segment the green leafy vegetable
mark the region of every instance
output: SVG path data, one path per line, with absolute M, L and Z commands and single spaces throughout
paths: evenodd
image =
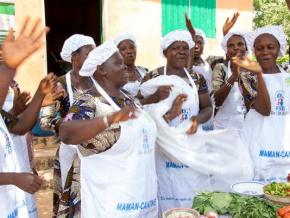
M 200 214 L 205 214 L 210 211 L 215 212 L 219 214 L 229 213 L 235 218 L 256 218 L 260 217 L 267 218 L 271 218 L 276 217 L 276 212 L 280 206 L 275 205 L 268 201 L 262 198 L 259 198 L 254 196 L 250 196 L 244 197 L 237 194 L 232 193 L 228 193 L 217 191 L 210 193 L 208 190 L 203 192 L 197 192 L 199 195 L 194 198 L 192 209 L 199 209 Z

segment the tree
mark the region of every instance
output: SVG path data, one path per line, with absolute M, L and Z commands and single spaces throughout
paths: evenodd
M 288 4 L 290 8 L 290 0 L 254 0 L 253 3 L 254 10 L 253 29 L 255 29 L 269 25 L 279 25 L 283 26 L 286 37 L 290 35 L 290 14 L 288 6 L 287 8 L 287 4 Z M 290 44 L 290 40 L 288 39 L 287 41 L 289 45 Z

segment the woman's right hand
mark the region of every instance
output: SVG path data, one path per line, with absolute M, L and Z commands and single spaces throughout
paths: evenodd
M 15 173 L 14 176 L 15 176 L 14 181 L 14 185 L 28 193 L 33 194 L 38 191 L 43 183 L 43 180 L 38 176 L 34 175 L 30 173 Z
M 177 96 L 172 105 L 172 107 L 170 111 L 166 113 L 167 116 L 170 121 L 171 121 L 175 118 L 181 114 L 182 107 L 183 101 L 184 103 L 187 99 L 187 95 L 185 94 L 181 94 Z
M 248 57 L 246 56 L 244 56 L 242 60 L 240 57 L 233 57 L 232 60 L 233 63 L 247 70 L 256 74 L 260 74 L 262 73 L 262 69 L 260 65 L 257 63 L 253 61 Z
M 174 86 L 172 85 L 168 86 L 160 86 L 156 92 L 153 94 L 156 96 L 157 100 L 158 103 L 160 100 L 164 100 L 165 99 L 169 96 L 171 90 L 172 89 L 170 88 Z
M 2 56 L 5 63 L 9 68 L 15 69 L 27 58 L 43 46 L 44 42 L 43 41 L 43 34 L 49 31 L 49 27 L 43 28 L 41 19 L 37 19 L 32 25 L 31 22 L 31 17 L 26 17 L 24 23 L 20 31 L 18 31 L 18 38 L 16 39 L 14 38 L 12 29 L 9 30 L 9 33 L 4 42 L 2 48 Z
M 114 114 L 113 114 L 109 116 L 108 117 L 108 121 L 110 125 L 114 123 L 117 123 L 122 121 L 126 121 L 130 119 L 134 119 L 138 117 L 135 114 L 136 108 L 132 107 L 126 107 L 124 108 L 123 108 L 119 111 Z
M 14 93 L 13 107 L 12 108 L 9 112 L 10 113 L 13 115 L 17 116 L 23 112 L 26 108 L 28 103 L 31 98 L 31 97 L 30 93 L 25 91 L 21 93 L 19 93 L 19 90 L 15 87 L 13 87 Z

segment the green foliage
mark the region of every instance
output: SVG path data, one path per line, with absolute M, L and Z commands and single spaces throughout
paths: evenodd
M 286 3 L 285 0 L 254 0 L 253 3 L 253 10 L 254 14 L 253 25 L 253 29 L 255 29 L 269 25 L 279 25 L 283 26 L 286 37 L 290 35 L 290 13 Z M 288 38 L 288 44 L 290 44 L 290 40 Z
M 289 54 L 287 54 L 283 57 L 278 57 L 276 62 L 279 64 L 288 63 L 289 61 Z
M 241 196 L 237 194 L 233 193 L 227 193 L 218 191 L 210 192 L 208 191 L 200 192 L 196 191 L 199 195 L 195 197 L 193 203 L 192 208 L 199 210 L 200 214 L 205 214 L 211 211 L 216 212 L 219 214 L 230 213 L 233 218 L 271 218 L 276 217 L 276 211 L 278 210 L 279 206 L 273 204 L 265 199 L 252 196 Z

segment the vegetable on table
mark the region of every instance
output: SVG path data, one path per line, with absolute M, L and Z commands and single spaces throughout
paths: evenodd
M 286 207 L 281 208 L 277 210 L 277 212 L 279 216 L 285 218 L 283 217 L 287 214 L 290 214 L 290 206 L 286 206 Z
M 193 202 L 192 209 L 198 209 L 200 214 L 206 214 L 211 211 L 216 212 L 214 213 L 221 214 L 230 213 L 233 218 L 258 218 L 256 217 L 270 218 L 277 217 L 276 212 L 280 207 L 262 198 L 257 197 L 253 196 L 241 196 L 235 193 L 228 193 L 217 191 L 211 192 L 206 191 L 202 192 L 197 192 L 199 195 L 195 197 Z
M 276 196 L 285 197 L 290 197 L 290 183 L 279 183 L 273 182 L 271 183 L 265 187 L 265 193 Z

